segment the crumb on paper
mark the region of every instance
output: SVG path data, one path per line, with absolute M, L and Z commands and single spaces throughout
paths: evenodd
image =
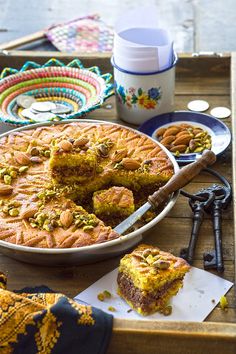
M 112 295 L 111 294 L 108 290 L 104 290 L 103 295 L 104 293 L 105 298 L 111 298 Z
M 97 296 L 98 300 L 103 301 L 105 300 L 105 297 L 103 293 L 99 293 Z
M 228 307 L 228 302 L 226 297 L 225 296 L 221 296 L 220 301 L 220 306 L 222 310 L 226 311 Z
M 103 301 L 106 299 L 110 299 L 112 297 L 111 293 L 107 290 L 102 291 L 104 292 L 98 294 L 97 296 L 98 300 Z
M 170 305 L 166 306 L 161 312 L 162 312 L 164 316 L 168 316 L 172 314 L 172 306 Z
M 112 306 L 109 306 L 108 309 L 109 311 L 114 312 L 116 311 L 116 308 Z
M 214 303 L 216 302 L 215 299 L 212 299 L 211 302 Z

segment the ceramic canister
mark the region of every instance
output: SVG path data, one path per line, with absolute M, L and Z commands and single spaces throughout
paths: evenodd
M 114 69 L 115 93 L 118 116 L 123 120 L 129 123 L 137 125 L 144 123 L 147 120 L 157 115 L 173 111 L 174 109 L 175 74 L 175 67 L 177 60 L 177 55 L 174 54 L 172 65 L 163 70 L 154 72 L 133 72 L 120 68 L 116 63 L 113 56 L 111 61 Z

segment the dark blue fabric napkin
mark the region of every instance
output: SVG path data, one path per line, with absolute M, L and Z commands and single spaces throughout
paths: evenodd
M 106 352 L 110 340 L 112 329 L 113 317 L 98 309 L 84 303 L 78 303 L 62 294 L 52 292 L 49 288 L 45 287 L 29 288 L 25 288 L 20 291 L 16 291 L 12 292 L 5 289 L 5 282 L 2 274 L 0 281 L 0 353 L 25 354 L 43 353 L 54 354 L 102 354 Z

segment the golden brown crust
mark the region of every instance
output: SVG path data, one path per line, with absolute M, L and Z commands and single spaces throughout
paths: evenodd
M 124 273 L 131 278 L 135 286 L 144 290 L 151 291 L 158 288 L 163 286 L 167 282 L 183 277 L 190 268 L 188 264 L 184 259 L 175 256 L 168 252 L 161 251 L 158 247 L 150 246 L 152 245 L 141 244 L 131 253 L 126 255 L 121 259 L 120 264 L 119 271 Z
M 96 215 L 111 215 L 116 216 L 117 214 L 127 216 L 134 212 L 134 200 L 132 191 L 131 191 L 124 187 L 119 187 L 115 186 L 105 190 L 98 191 L 93 194 L 93 208 Z
M 63 195 L 75 199 L 79 196 L 83 197 L 90 193 L 102 189 L 106 183 L 116 184 L 115 179 L 138 189 L 151 176 L 163 182 L 169 179 L 173 173 L 173 167 L 167 155 L 151 140 L 125 128 L 116 125 L 75 122 L 58 125 L 41 127 L 13 133 L 0 139 L 0 184 L 11 185 L 14 190 L 4 191 L 0 196 L 2 203 L 0 215 L 0 239 L 13 243 L 35 247 L 76 247 L 103 242 L 119 236 L 111 228 L 106 226 L 100 220 L 97 226 L 90 230 L 78 229 L 74 232 L 70 227 L 66 229 L 59 225 L 52 230 L 47 230 L 32 226 L 35 220 L 31 220 L 38 208 L 41 213 L 46 208 L 54 208 L 53 204 L 57 203 Z M 108 156 L 99 156 L 99 166 L 101 170 L 97 171 L 93 180 L 79 184 L 70 188 L 66 186 L 58 191 L 51 184 L 51 178 L 49 172 L 49 155 L 53 141 L 59 141 L 67 139 L 87 139 L 90 147 L 100 154 L 101 145 L 107 142 L 108 138 L 113 143 L 109 145 Z M 141 166 L 140 171 L 119 167 L 119 161 L 113 161 L 113 156 L 118 151 L 124 149 L 124 145 L 127 150 L 126 157 L 138 161 Z M 142 167 L 145 161 L 152 158 L 159 160 L 159 164 L 155 162 L 152 167 L 147 169 Z M 154 174 L 151 169 L 155 169 Z

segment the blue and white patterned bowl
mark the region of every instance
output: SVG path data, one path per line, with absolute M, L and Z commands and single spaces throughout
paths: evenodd
M 208 132 L 210 134 L 212 141 L 212 146 L 211 150 L 217 155 L 220 155 L 229 145 L 231 141 L 231 134 L 229 128 L 225 124 L 213 117 L 209 115 L 201 113 L 185 111 L 175 111 L 154 117 L 147 121 L 139 127 L 139 131 L 140 131 L 150 136 L 157 141 L 156 135 L 156 131 L 162 127 L 166 128 L 174 124 L 177 125 L 183 124 L 183 123 L 192 125 L 197 126 Z M 189 153 L 187 154 L 181 154 L 175 157 L 178 163 L 187 163 L 195 161 L 199 153 Z

